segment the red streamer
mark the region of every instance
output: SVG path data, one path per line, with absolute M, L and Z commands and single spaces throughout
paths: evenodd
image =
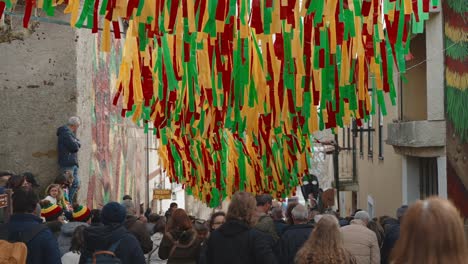
M 23 26 L 24 28 L 28 28 L 29 23 L 32 11 L 33 3 L 34 0 L 26 0 L 26 4 L 25 11 L 23 19 Z M 3 13 L 1 6 L 0 7 L 0 14 Z M 5 5 L 5 3 L 3 1 L 2 3 Z M 5 6 L 2 8 L 4 9 Z M 1 18 L 1 14 L 0 16 Z

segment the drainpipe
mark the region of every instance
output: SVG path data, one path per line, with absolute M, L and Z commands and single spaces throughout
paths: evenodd
M 149 142 L 149 130 L 146 134 L 146 157 L 146 175 L 145 190 L 146 188 L 145 195 L 145 204 L 147 208 L 150 207 L 149 185 L 149 177 L 150 173 L 149 164 L 149 147 L 150 149 Z M 145 208 L 144 208 L 145 210 L 147 209 Z

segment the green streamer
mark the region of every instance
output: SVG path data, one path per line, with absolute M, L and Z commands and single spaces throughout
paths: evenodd
M 166 72 L 169 86 L 168 84 L 169 91 L 172 91 L 178 87 L 177 80 L 176 80 L 173 66 L 172 61 L 172 57 L 169 50 L 167 38 L 169 36 L 165 35 L 161 37 L 162 42 L 163 56 L 164 63 L 166 67 Z
M 92 14 L 94 1 L 92 0 L 85 0 L 81 14 L 78 20 L 75 25 L 75 27 L 80 28 L 82 28 L 85 21 L 88 18 L 90 11 Z

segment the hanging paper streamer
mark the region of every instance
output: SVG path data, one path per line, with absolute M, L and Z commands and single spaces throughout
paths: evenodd
M 107 51 L 111 25 L 117 30 L 119 21 L 126 20 L 128 25 L 114 103 L 122 105 L 122 115 L 130 117 L 135 121 L 145 120 L 154 124 L 156 137 L 162 142 L 159 154 L 171 180 L 185 185 L 186 189 L 200 199 L 214 206 L 237 190 L 246 190 L 254 193 L 269 192 L 278 197 L 287 197 L 300 182 L 302 175 L 308 171 L 313 141 L 311 134 L 320 129 L 348 126 L 353 118 L 360 125 L 372 112 L 372 99 L 384 103 L 384 92 L 395 102 L 396 94 L 392 76 L 394 62 L 400 72 L 405 73 L 405 56 L 409 52 L 409 35 L 419 32 L 428 15 L 429 5 L 438 5 L 437 0 L 363 0 L 284 1 L 258 0 L 213 0 L 131 1 L 103 0 L 98 14 L 99 0 L 85 0 L 79 16 L 75 1 L 68 1 L 67 11 L 72 13 L 72 26 L 97 29 L 99 15 L 105 19 L 102 49 Z M 377 99 L 370 98 L 368 93 L 371 79 L 378 90 Z M 48 13 L 53 13 L 53 8 L 48 6 Z
M 447 48 L 445 54 L 445 60 L 446 68 L 445 72 L 447 107 L 447 116 L 453 124 L 456 132 L 462 141 L 468 142 L 468 52 L 468 19 L 468 6 L 465 0 L 449 0 L 444 1 L 445 21 L 445 45 Z

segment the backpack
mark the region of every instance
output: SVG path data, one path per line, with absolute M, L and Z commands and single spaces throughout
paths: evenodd
M 24 233 L 18 233 L 18 236 L 15 238 L 12 237 L 8 230 L 8 224 L 0 225 L 0 264 L 22 264 L 26 263 L 27 255 L 27 243 L 30 241 L 43 230 L 47 229 L 47 226 L 40 224 L 33 227 L 31 231 Z
M 120 259 L 115 255 L 115 251 L 119 245 L 121 240 L 118 240 L 118 241 L 112 244 L 108 250 L 102 250 L 96 251 L 91 255 L 93 256 L 88 257 L 85 263 L 88 264 L 120 264 L 122 263 Z

